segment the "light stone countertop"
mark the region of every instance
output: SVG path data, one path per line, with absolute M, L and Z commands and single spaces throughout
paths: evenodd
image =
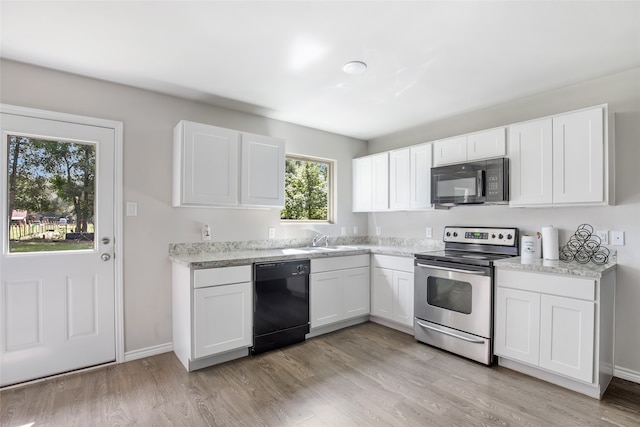
M 595 278 L 600 278 L 608 271 L 616 268 L 616 253 L 612 251 L 610 255 L 608 263 L 604 265 L 598 265 L 591 262 L 583 264 L 574 261 L 570 262 L 554 261 L 539 259 L 525 260 L 520 257 L 516 257 L 494 261 L 495 268 L 514 270 L 533 272 L 559 274 L 564 275 Z
M 430 246 L 399 246 L 391 245 L 385 246 L 373 244 L 354 244 L 352 245 L 340 245 L 332 247 L 332 249 L 296 247 L 257 249 L 234 249 L 211 252 L 185 253 L 170 252 L 169 258 L 172 262 L 187 266 L 195 269 L 212 268 L 244 265 L 248 265 L 258 262 L 263 262 L 343 256 L 366 254 L 370 253 L 406 257 L 414 257 L 415 253 L 437 250 Z

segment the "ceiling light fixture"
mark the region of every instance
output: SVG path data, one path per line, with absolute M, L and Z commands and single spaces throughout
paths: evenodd
M 359 61 L 350 61 L 343 66 L 343 71 L 348 74 L 356 75 L 364 73 L 366 71 L 367 67 L 366 63 Z

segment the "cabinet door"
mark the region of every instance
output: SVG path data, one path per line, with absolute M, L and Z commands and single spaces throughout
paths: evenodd
M 604 201 L 604 152 L 603 108 L 598 108 L 559 116 L 553 118 L 553 203 L 570 203 L 599 202 Z
M 352 208 L 353 212 L 367 212 L 372 210 L 372 161 L 371 157 L 365 157 L 361 158 L 357 158 L 352 160 L 353 186 L 352 193 L 353 204 Z
M 593 382 L 593 366 L 595 319 L 595 302 L 576 300 L 568 298 L 546 295 L 541 295 L 540 339 L 540 367 L 577 379 L 591 383 Z
M 537 366 L 539 362 L 540 294 L 518 290 L 497 287 L 495 314 L 495 331 L 494 354 Z
M 389 155 L 389 206 L 391 210 L 405 210 L 411 208 L 411 191 L 412 175 L 411 164 L 412 162 L 410 149 L 392 150 Z
M 467 160 L 470 161 L 495 157 L 502 157 L 506 155 L 506 133 L 505 128 L 499 128 L 476 133 L 467 136 Z
M 248 205 L 278 207 L 284 207 L 284 201 L 285 145 L 285 140 L 254 134 L 242 133 L 242 165 L 241 188 L 241 204 Z
M 432 155 L 432 144 L 425 144 L 410 148 L 410 209 L 426 209 L 431 207 L 431 194 L 430 196 L 431 185 L 430 181 L 431 177 Z
M 439 140 L 434 143 L 434 154 L 433 156 L 434 166 L 446 164 L 463 162 L 467 160 L 467 136 L 460 136 L 462 137 L 457 137 Z
M 362 268 L 349 269 L 343 271 L 342 289 L 342 309 L 343 319 L 346 319 L 369 314 L 370 310 L 370 276 L 368 267 L 360 267 Z
M 237 205 L 238 199 L 238 151 L 239 137 L 237 131 L 191 122 L 181 121 L 174 130 L 174 169 L 173 206 L 188 205 Z
M 339 271 L 331 271 L 327 272 L 310 274 L 310 300 L 311 304 L 310 308 L 311 324 L 311 328 L 322 326 L 342 320 L 342 273 Z
M 372 210 L 377 211 L 388 210 L 389 206 L 389 152 L 382 153 L 372 156 Z
M 193 330 L 193 352 L 195 359 L 239 348 L 252 346 L 252 319 L 253 315 L 252 292 L 252 286 L 250 282 L 194 289 Z
M 380 268 L 374 268 L 371 289 L 372 294 L 371 299 L 372 306 L 371 309 L 371 314 L 390 320 L 394 320 L 393 315 L 394 300 L 393 271 L 388 269 Z
M 539 120 L 510 126 L 509 131 L 510 186 L 510 206 L 521 206 L 545 204 L 551 204 L 553 200 L 553 188 L 552 119 L 543 119 Z
M 413 326 L 414 322 L 414 274 L 400 271 L 393 271 L 393 320 L 408 326 Z

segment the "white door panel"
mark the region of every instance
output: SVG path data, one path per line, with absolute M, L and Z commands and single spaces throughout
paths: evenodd
M 0 144 L 1 176 L 0 185 L 8 189 L 9 136 L 19 136 L 88 148 L 94 153 L 91 189 L 86 191 L 92 198 L 93 242 L 81 249 L 18 252 L 10 244 L 7 224 L 8 202 L 5 191 L 2 192 L 2 239 L 0 311 L 0 385 L 13 384 L 116 360 L 116 325 L 114 241 L 115 148 L 116 134 L 114 128 L 89 125 L 14 114 L 2 113 L 2 140 Z M 63 242 L 70 231 L 66 227 L 58 239 Z M 71 231 L 81 229 L 79 221 Z

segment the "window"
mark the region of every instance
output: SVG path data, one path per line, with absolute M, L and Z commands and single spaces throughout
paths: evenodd
M 20 135 L 8 135 L 8 166 L 7 187 L 9 222 L 9 253 L 73 250 L 89 250 L 94 248 L 94 229 L 96 150 L 95 144 L 52 140 L 38 139 Z
M 332 184 L 333 161 L 322 159 L 291 155 L 287 155 L 285 170 L 285 206 L 281 212 L 281 219 L 287 221 L 333 222 Z

